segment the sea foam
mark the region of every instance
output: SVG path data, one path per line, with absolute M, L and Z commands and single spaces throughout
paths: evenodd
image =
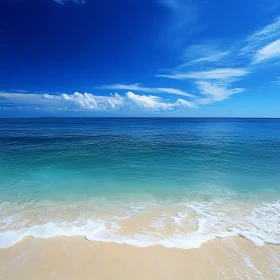
M 191 218 L 189 212 L 177 212 L 175 216 L 164 214 L 156 220 L 151 221 L 147 227 L 133 232 L 127 231 L 124 225 L 120 225 L 121 221 L 128 221 L 140 213 L 145 211 L 144 207 L 130 206 L 130 212 L 124 216 L 114 216 L 99 218 L 80 218 L 71 222 L 67 221 L 49 221 L 45 223 L 10 229 L 11 219 L 6 218 L 7 225 L 2 227 L 0 234 L 0 248 L 7 248 L 17 243 L 25 237 L 41 238 L 80 236 L 92 241 L 107 242 L 143 247 L 159 245 L 169 248 L 178 248 L 187 249 L 200 247 L 204 243 L 215 238 L 222 238 L 238 236 L 248 239 L 257 246 L 261 246 L 267 243 L 280 245 L 280 201 L 266 202 L 252 208 L 243 213 L 241 208 L 237 206 L 225 208 L 225 204 L 216 204 L 212 202 L 203 202 L 183 203 L 184 208 L 193 212 Z M 182 224 L 191 222 L 195 222 L 196 228 L 191 232 L 186 230 Z M 165 227 L 167 225 L 173 229 L 172 233 L 165 233 Z

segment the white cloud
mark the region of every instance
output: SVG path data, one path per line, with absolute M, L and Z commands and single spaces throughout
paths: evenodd
M 64 93 L 60 95 L 54 95 L 46 94 L 45 93 L 44 98 L 51 100 L 55 100 L 64 101 L 68 103 L 76 105 L 82 109 L 89 110 L 103 110 L 116 109 L 121 108 L 124 104 L 124 102 L 123 97 L 117 94 L 109 96 L 96 96 L 90 93 L 84 93 L 84 94 L 77 92 L 73 93 L 75 94 L 66 94 Z
M 185 100 L 179 99 L 174 103 L 167 102 L 160 98 L 161 97 L 156 96 L 148 95 L 150 96 L 142 95 L 137 95 L 131 92 L 127 92 L 129 93 L 126 93 L 127 98 L 131 101 L 136 105 L 141 108 L 157 110 L 170 110 L 182 107 L 195 107 L 192 103 Z
M 231 95 L 239 93 L 244 91 L 246 89 L 242 88 L 228 88 L 226 84 L 219 84 L 207 81 L 199 81 L 198 80 L 197 85 L 202 95 L 206 96 L 206 98 L 198 99 L 198 103 L 203 103 L 203 104 L 215 102 L 224 100 L 229 98 Z
M 136 108 L 140 110 L 160 111 L 171 110 L 182 108 L 191 108 L 196 106 L 193 103 L 179 98 L 174 103 L 153 95 L 138 95 L 128 91 L 123 97 L 116 93 L 116 94 L 108 96 L 97 96 L 90 93 L 83 93 L 76 92 L 72 94 L 66 94 L 64 93 L 59 95 L 45 94 L 35 94 L 13 93 L 0 93 L 0 98 L 3 98 L 7 101 L 14 104 L 32 105 L 37 107 L 40 106 L 43 108 L 50 108 L 57 110 L 63 108 L 69 110 L 103 111 L 126 110 L 132 110 Z
M 280 57 L 280 39 L 277 40 L 265 46 L 257 51 L 254 57 L 253 63 L 257 63 L 262 62 L 262 61 Z
M 121 90 L 138 91 L 146 93 L 153 93 L 151 94 L 158 93 L 167 93 L 171 94 L 184 96 L 188 97 L 193 98 L 194 96 L 188 93 L 178 89 L 170 88 L 151 88 L 143 87 L 139 84 L 116 84 L 112 85 L 105 85 L 98 88 L 105 89 Z
M 246 75 L 250 72 L 247 69 L 243 68 L 216 68 L 218 69 L 214 69 L 207 71 L 203 71 L 184 73 L 176 73 L 168 75 L 157 75 L 157 77 L 164 77 L 168 78 L 181 80 L 186 79 L 200 79 L 204 80 L 217 79 L 233 79 L 241 77 Z
M 137 95 L 131 92 L 126 93 L 126 95 L 130 101 L 131 100 L 134 103 L 140 107 L 146 108 L 157 109 L 165 109 L 163 110 L 169 109 L 169 105 L 167 103 L 161 102 L 161 101 L 160 97 L 149 95 L 151 96 L 141 95 Z

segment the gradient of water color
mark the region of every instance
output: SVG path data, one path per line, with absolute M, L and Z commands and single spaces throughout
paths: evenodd
M 89 240 L 110 241 L 140 246 L 148 246 L 158 244 L 168 247 L 188 248 L 199 247 L 203 242 L 216 237 L 242 236 L 261 246 L 264 242 L 280 244 L 280 119 L 235 119 L 149 118 L 39 118 L 37 119 L 0 119 L 0 197 L 0 247 L 9 247 L 25 236 L 42 237 L 83 235 Z

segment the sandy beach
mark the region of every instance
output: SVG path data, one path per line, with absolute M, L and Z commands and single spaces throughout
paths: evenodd
M 215 239 L 203 244 L 201 248 L 195 249 L 175 249 L 158 246 L 142 248 L 126 245 L 89 241 L 81 237 L 54 237 L 56 238 L 42 239 L 26 238 L 12 247 L 5 249 L 0 249 L 0 278 L 12 280 L 25 279 L 32 280 L 59 279 L 63 280 L 112 279 L 128 280 L 133 279 L 137 280 L 148 279 L 219 279 L 280 279 L 280 246 L 272 245 L 266 245 L 262 247 L 256 247 L 250 242 L 240 237 L 220 239 Z

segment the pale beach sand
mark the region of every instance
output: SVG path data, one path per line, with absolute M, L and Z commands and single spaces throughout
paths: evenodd
M 0 249 L 0 279 L 11 280 L 25 279 L 30 280 L 58 279 L 63 280 L 94 280 L 112 279 L 116 280 L 171 279 L 250 279 L 280 279 L 280 246 L 266 244 L 261 247 L 255 247 L 251 242 L 239 237 L 220 239 L 215 239 L 203 244 L 199 249 L 175 249 L 158 246 L 142 248 L 126 245 L 89 241 L 82 237 L 57 237 L 46 239 L 26 238 L 8 249 Z

